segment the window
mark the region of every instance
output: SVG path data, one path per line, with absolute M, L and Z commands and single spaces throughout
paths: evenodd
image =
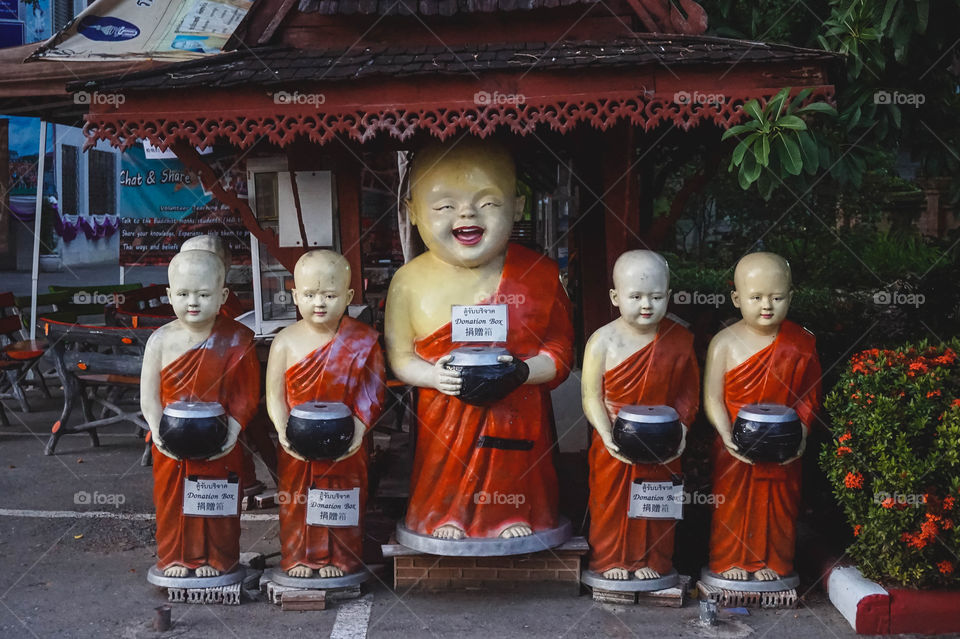
M 117 181 L 116 160 L 116 154 L 106 151 L 90 150 L 88 154 L 88 215 L 116 215 L 116 185 Z
M 80 197 L 79 187 L 80 181 L 78 159 L 78 147 L 64 144 L 61 148 L 61 192 L 60 213 L 66 215 L 77 215 L 79 211 Z

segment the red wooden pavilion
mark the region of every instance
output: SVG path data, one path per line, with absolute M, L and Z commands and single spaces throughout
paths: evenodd
M 649 152 L 663 140 L 695 140 L 717 151 L 722 131 L 745 118 L 741 105 L 751 99 L 767 100 L 783 87 L 812 89 L 811 100 L 833 100 L 831 77 L 837 57 L 824 51 L 704 36 L 707 15 L 694 1 L 635 0 L 257 0 L 221 55 L 73 86 L 74 90 L 124 93 L 125 101 L 94 101 L 87 116 L 86 135 L 124 148 L 143 138 L 162 148 L 172 148 L 187 166 L 201 173 L 219 198 L 241 215 L 253 235 L 289 270 L 303 248 L 280 248 L 277 235 L 260 225 L 246 200 L 222 187 L 195 148 L 226 144 L 253 156 L 267 149 L 286 155 L 290 171 L 332 170 L 336 176 L 340 246 L 354 267 L 354 288 L 362 291 L 363 259 L 360 248 L 361 156 L 364 152 L 408 150 L 429 136 L 443 140 L 463 135 L 502 135 L 522 154 L 546 157 L 569 167 L 582 195 L 569 220 L 569 231 L 558 236 L 571 255 L 569 275 L 581 336 L 609 320 L 608 290 L 613 261 L 622 251 L 656 242 L 664 228 L 653 219 L 652 202 L 668 175 L 651 175 Z M 710 172 L 708 166 L 682 188 L 673 207 L 675 213 Z

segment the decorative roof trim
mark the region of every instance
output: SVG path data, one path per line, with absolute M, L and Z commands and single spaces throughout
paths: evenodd
M 282 148 L 301 137 L 322 146 L 338 136 L 364 144 L 381 135 L 387 135 L 403 142 L 418 132 L 426 132 L 443 141 L 458 133 L 465 132 L 484 138 L 501 129 L 523 137 L 541 126 L 562 134 L 584 124 L 603 131 L 624 120 L 646 132 L 668 123 L 685 131 L 708 122 L 725 129 L 738 124 L 745 116 L 741 105 L 754 98 L 765 104 L 779 89 L 742 88 L 721 96 L 722 100 L 703 102 L 688 99 L 686 103 L 677 103 L 675 93 L 669 96 L 639 93 L 599 95 L 586 99 L 539 99 L 521 104 L 498 104 L 452 103 L 414 108 L 336 109 L 323 113 L 286 110 L 280 105 L 221 115 L 192 115 L 185 117 L 150 116 L 137 113 L 89 113 L 84 128 L 88 147 L 102 139 L 116 147 L 126 148 L 143 138 L 164 150 L 176 139 L 204 149 L 219 141 L 246 149 L 263 139 Z M 831 85 L 796 87 L 794 94 L 803 89 L 813 89 L 808 101 L 833 101 L 835 87 Z

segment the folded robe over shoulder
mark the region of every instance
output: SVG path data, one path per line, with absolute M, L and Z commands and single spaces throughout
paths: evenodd
M 362 525 L 367 492 L 368 445 L 366 438 L 359 451 L 344 460 L 300 461 L 280 448 L 278 489 L 288 497 L 280 505 L 280 530 L 282 549 L 281 569 L 287 570 L 299 564 L 315 569 L 331 564 L 347 573 L 356 571 L 362 564 Z M 343 317 L 333 340 L 312 352 L 286 370 L 285 377 L 286 398 L 288 409 L 303 403 L 321 401 L 342 402 L 370 429 L 381 413 L 385 395 L 385 377 L 383 353 L 378 343 L 378 334 L 374 329 L 348 317 Z M 360 521 L 356 527 L 331 527 L 306 525 L 306 498 L 310 488 L 332 490 L 360 489 Z
M 792 573 L 796 534 L 796 523 L 801 501 L 801 462 L 797 460 L 785 466 L 775 463 L 748 464 L 733 458 L 718 437 L 714 450 L 713 493 L 717 496 L 717 506 L 711 523 L 710 569 L 717 574 L 737 566 L 750 572 L 769 567 L 780 575 Z M 732 425 L 743 405 L 755 403 L 773 403 L 793 407 L 804 424 L 811 428 L 819 404 L 821 372 L 813 335 L 794 322 L 784 321 L 774 342 L 724 374 L 724 402 Z
M 218 517 L 184 516 L 183 511 L 184 478 L 189 477 L 226 479 L 231 474 L 242 475 L 242 449 L 237 445 L 225 456 L 212 461 L 174 460 L 153 448 L 154 499 L 157 515 L 158 567 L 162 570 L 176 563 L 192 569 L 207 564 L 222 572 L 228 572 L 236 566 L 239 559 L 239 501 L 236 516 Z M 161 402 L 163 406 L 178 401 L 219 402 L 224 408 L 226 413 L 244 427 L 255 414 L 259 398 L 260 369 L 253 342 L 253 332 L 234 320 L 219 315 L 208 338 L 163 368 L 161 372 Z
M 589 541 L 591 549 L 589 560 L 590 570 L 600 573 L 613 568 L 624 568 L 630 571 L 648 567 L 662 574 L 669 573 L 672 568 L 675 520 L 628 518 L 629 502 L 633 480 L 654 481 L 670 481 L 673 474 L 681 472 L 681 462 L 678 458 L 669 464 L 627 464 L 611 456 L 599 435 L 593 430 L 589 454 L 590 472 L 590 520 Z M 667 405 L 677 410 L 681 422 L 689 427 L 696 416 L 699 404 L 700 375 L 693 346 L 693 334 L 667 318 L 660 323 L 656 337 L 652 342 L 606 372 L 603 377 L 603 395 L 608 416 L 613 424 L 620 409 L 627 405 Z
M 508 350 L 523 360 L 546 353 L 556 363 L 557 375 L 549 384 L 524 384 L 497 403 L 486 407 L 471 405 L 433 389 L 420 388 L 418 392 L 418 431 L 406 526 L 413 531 L 428 535 L 441 525 L 452 524 L 463 529 L 468 537 L 494 537 L 511 525 L 525 522 L 537 532 L 557 526 L 558 493 L 557 476 L 553 461 L 552 409 L 549 391 L 568 377 L 573 355 L 573 336 L 569 300 L 562 286 L 556 263 L 533 251 L 512 243 L 508 249 L 500 282 L 492 303 L 508 299 Z M 432 364 L 462 344 L 452 342 L 452 329 L 449 323 L 415 343 L 416 354 Z M 503 440 L 514 440 L 516 445 L 477 446 L 481 436 Z

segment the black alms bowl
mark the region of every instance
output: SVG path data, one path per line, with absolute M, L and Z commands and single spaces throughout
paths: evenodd
M 515 357 L 511 362 L 499 362 L 497 357 L 511 354 L 505 348 L 493 347 L 462 347 L 452 351 L 453 359 L 446 364 L 447 368 L 459 371 L 461 375 L 461 388 L 459 396 L 460 400 L 472 405 L 485 406 L 496 402 L 504 398 L 526 381 L 529 375 L 529 369 L 526 363 Z
M 613 440 L 620 450 L 620 454 L 635 463 L 659 463 L 676 455 L 682 440 L 683 428 L 678 414 L 672 407 L 659 405 L 624 406 L 619 411 L 613 427 Z
M 732 439 L 740 454 L 755 462 L 773 462 L 780 463 L 797 455 L 802 438 L 802 424 L 796 412 L 791 408 L 776 404 L 750 404 L 741 408 L 733 426 Z
M 164 409 L 159 428 L 159 434 L 164 448 L 180 459 L 202 460 L 218 454 L 228 438 L 227 420 L 224 409 L 218 402 L 193 402 L 179 401 L 168 404 Z
M 286 427 L 286 437 L 291 447 L 297 453 L 308 460 L 326 460 L 339 458 L 349 450 L 354 433 L 354 423 L 351 410 L 345 404 L 338 402 L 308 402 L 292 408 Z

